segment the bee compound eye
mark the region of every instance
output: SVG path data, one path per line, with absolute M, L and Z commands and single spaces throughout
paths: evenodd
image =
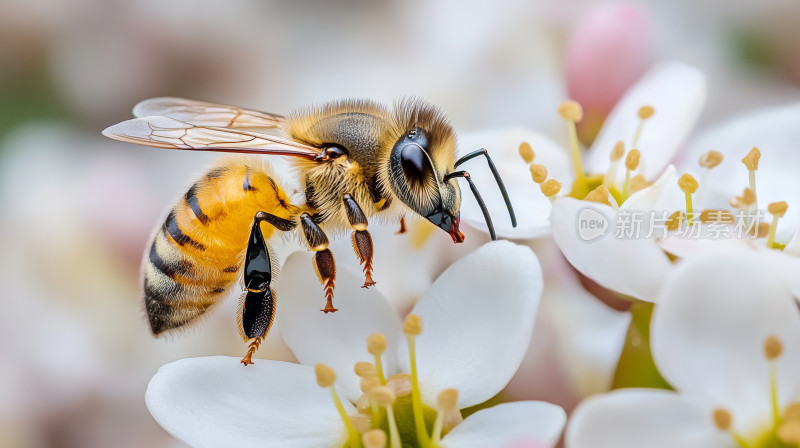
M 424 151 L 421 146 L 415 143 L 410 143 L 403 146 L 400 153 L 402 168 L 409 182 L 415 183 L 420 181 L 433 174 L 433 169 Z

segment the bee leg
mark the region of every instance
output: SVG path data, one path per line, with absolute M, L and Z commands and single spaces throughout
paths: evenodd
M 406 228 L 404 217 L 401 217 L 400 220 L 400 228 L 397 233 L 398 234 L 402 234 L 406 233 L 407 229 Z
M 324 232 L 308 213 L 304 213 L 300 215 L 300 220 L 307 243 L 310 249 L 316 252 L 313 258 L 314 267 L 320 282 L 324 288 L 326 302 L 325 306 L 322 310 L 325 314 L 338 311 L 332 304 L 333 298 L 334 285 L 336 277 L 335 261 L 332 252 L 328 249 L 329 241 Z
M 371 236 L 366 229 L 368 224 L 367 219 L 362 210 L 350 194 L 343 194 L 343 202 L 348 220 L 354 231 L 352 235 L 352 243 L 355 251 L 362 265 L 365 276 L 365 282 L 362 288 L 368 288 L 376 284 L 372 277 L 373 244 Z
M 255 215 L 245 255 L 244 270 L 244 282 L 246 290 L 241 299 L 238 320 L 240 331 L 244 340 L 252 340 L 245 356 L 241 361 L 244 365 L 252 364 L 252 355 L 256 352 L 266 336 L 274 320 L 276 305 L 275 293 L 270 287 L 272 276 L 272 268 L 268 248 L 260 227 L 260 221 L 268 222 L 280 230 L 290 230 L 297 225 L 293 222 L 264 212 L 260 212 Z

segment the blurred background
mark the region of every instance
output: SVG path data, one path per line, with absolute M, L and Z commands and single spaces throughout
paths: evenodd
M 160 365 L 184 357 L 217 354 L 241 356 L 244 350 L 234 325 L 236 300 L 228 300 L 193 330 L 164 340 L 153 340 L 144 320 L 139 289 L 139 261 L 150 234 L 174 201 L 215 155 L 140 148 L 102 138 L 101 129 L 130 117 L 132 105 L 150 96 L 180 96 L 284 113 L 295 108 L 346 97 L 364 97 L 386 102 L 412 93 L 442 106 L 460 131 L 512 126 L 528 126 L 562 140 L 563 129 L 555 109 L 567 97 L 579 100 L 588 111 L 581 137 L 586 143 L 624 90 L 657 60 L 680 60 L 700 67 L 708 75 L 709 93 L 699 128 L 754 108 L 800 101 L 800 2 L 687 0 L 610 3 L 574 0 L 493 1 L 247 0 L 206 1 L 188 0 L 0 0 L 0 425 L 1 447 L 181 447 L 150 418 L 143 400 L 146 383 Z M 394 228 L 377 232 L 376 239 L 391 239 L 379 264 L 401 264 L 411 281 L 389 279 L 383 287 L 402 313 L 452 260 L 468 252 L 487 237 L 474 233 L 473 246 L 454 248 L 445 234 L 432 235 L 424 245 L 412 234 L 393 238 Z M 552 344 L 560 321 L 543 310 L 538 319 L 532 359 L 507 392 L 515 398 L 542 398 L 571 408 L 582 395 L 564 376 Z M 259 357 L 294 359 L 274 331 Z M 551 243 L 531 241 L 536 251 L 554 251 Z M 551 292 L 556 295 L 586 294 L 566 289 Z M 601 308 L 598 316 L 615 312 Z

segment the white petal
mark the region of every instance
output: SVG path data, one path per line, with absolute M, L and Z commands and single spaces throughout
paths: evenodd
M 800 229 L 798 229 L 789 241 L 785 247 L 783 251 L 785 253 L 793 256 L 800 257 Z
M 627 225 L 624 221 L 618 222 L 618 214 L 611 208 L 601 204 L 576 200 L 571 198 L 559 198 L 554 203 L 551 219 L 554 239 L 568 260 L 577 270 L 606 288 L 646 301 L 654 301 L 667 275 L 673 270 L 673 266 L 653 238 L 645 238 L 649 232 L 649 213 L 629 215 L 630 221 Z M 642 221 L 637 232 L 633 220 L 640 217 Z
M 455 263 L 442 274 L 412 312 L 422 318 L 424 330 L 418 338 L 417 357 L 421 388 L 431 403 L 443 388 L 456 388 L 459 392 L 459 409 L 486 401 L 503 388 L 518 368 L 529 343 L 542 289 L 542 276 L 540 264 L 530 248 L 503 241 L 488 243 Z
M 539 401 L 520 401 L 497 405 L 493 407 L 481 410 L 471 415 L 444 437 L 441 444 L 446 448 L 481 448 L 488 447 L 509 448 L 521 443 L 539 443 L 543 446 L 550 447 L 554 446 L 558 440 L 566 422 L 566 415 L 563 409 L 553 404 Z
M 566 434 L 566 444 L 568 448 L 719 448 L 735 448 L 736 444 L 731 437 L 716 430 L 713 424 L 711 413 L 695 405 L 677 393 L 667 391 L 644 389 L 625 389 L 594 397 L 583 402 L 573 413 Z
M 641 150 L 641 161 L 639 171 L 649 179 L 655 178 L 663 169 L 676 152 L 693 127 L 705 102 L 706 94 L 706 82 L 704 74 L 697 68 L 679 62 L 673 62 L 655 67 L 629 90 L 611 112 L 589 153 L 586 167 L 591 171 L 597 173 L 605 173 L 610 163 L 609 155 L 616 142 L 622 140 L 629 150 L 639 124 L 638 109 L 643 106 L 648 105 L 655 107 L 655 114 L 645 122 L 637 149 Z M 624 175 L 624 170 L 618 170 L 618 175 Z
M 661 204 L 661 199 L 665 189 L 671 186 L 677 186 L 677 177 L 675 173 L 675 166 L 669 165 L 659 178 L 651 185 L 631 195 L 620 207 L 621 210 L 658 211 L 669 209 L 666 204 Z
M 777 362 L 779 400 L 784 406 L 800 387 L 800 317 L 797 306 L 785 284 L 779 280 L 779 275 L 755 257 L 743 256 L 742 251 L 719 250 L 682 261 L 663 289 L 653 316 L 651 339 L 654 359 L 664 377 L 678 390 L 713 406 L 723 406 L 733 413 L 735 425 L 740 432 L 747 434 L 770 421 L 770 364 L 765 358 L 763 345 L 769 335 L 777 336 L 783 345 L 783 353 Z
M 269 446 L 318 448 L 342 446 L 346 438 L 345 429 L 328 391 L 319 387 L 312 367 L 277 361 L 257 361 L 252 366 L 243 367 L 238 358 L 228 357 L 184 358 L 161 367 L 149 383 L 145 397 L 147 406 L 155 420 L 172 435 L 194 447 L 262 447 Z M 355 411 L 349 402 L 343 404 L 348 413 Z
M 544 165 L 548 171 L 548 177 L 553 178 L 565 185 L 570 185 L 573 175 L 568 155 L 564 149 L 547 137 L 534 131 L 521 128 L 514 128 L 461 133 L 460 137 L 459 152 L 460 156 L 481 148 L 487 148 L 506 187 L 517 218 L 517 228 L 512 227 L 503 198 L 486 161 L 480 157 L 458 167 L 470 172 L 473 180 L 485 201 L 498 236 L 517 239 L 538 237 L 549 233 L 549 224 L 550 202 L 541 192 L 539 186 L 532 181 L 528 165 L 520 157 L 518 148 L 521 142 L 529 142 L 535 153 L 535 163 Z M 483 215 L 467 184 L 461 185 L 462 206 L 461 215 L 463 220 L 476 228 L 488 231 Z
M 398 341 L 404 339 L 398 318 L 384 296 L 374 288 L 362 289 L 363 278 L 341 263 L 337 268 L 337 278 L 333 304 L 340 310 L 331 314 L 325 314 L 320 311 L 325 302 L 323 291 L 312 266 L 312 253 L 300 252 L 289 256 L 278 282 L 278 306 L 277 317 L 281 333 L 287 344 L 301 363 L 312 366 L 321 362 L 331 366 L 336 372 L 340 383 L 349 398 L 355 400 L 361 395 L 359 381 L 353 370 L 355 363 L 361 361 L 373 361 L 372 356 L 367 352 L 366 339 L 372 333 L 380 332 L 386 335 L 390 349 L 384 356 L 384 363 L 388 375 L 396 372 L 396 353 L 390 348 L 398 345 Z
M 756 177 L 759 208 L 764 209 L 769 202 L 787 201 L 790 209 L 778 225 L 778 241 L 786 242 L 800 226 L 800 176 L 797 171 L 800 164 L 800 151 L 796 150 L 800 137 L 800 103 L 789 106 L 762 110 L 719 125 L 694 141 L 686 151 L 679 171 L 696 169 L 699 156 L 713 148 L 723 153 L 726 159 L 709 173 L 709 184 L 705 190 L 706 198 L 705 208 L 729 208 L 727 201 L 735 195 L 741 195 L 743 189 L 748 186 L 748 172 L 740 160 L 755 146 L 759 148 L 762 155 Z
M 553 241 L 543 241 L 534 248 L 543 266 L 545 285 L 530 346 L 520 368 L 504 391 L 505 396 L 516 399 L 541 399 L 567 406 L 579 399 L 594 394 L 609 391 L 630 322 L 631 313 L 614 310 L 582 287 L 575 271 L 563 257 Z

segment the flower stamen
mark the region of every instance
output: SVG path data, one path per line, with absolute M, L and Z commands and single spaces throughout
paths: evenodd
M 756 182 L 755 173 L 758 169 L 758 165 L 761 155 L 760 151 L 757 147 L 753 147 L 749 153 L 741 160 L 748 170 L 749 174 L 749 182 L 750 188 L 755 195 L 757 191 L 756 188 Z M 756 199 L 754 203 L 756 209 L 758 208 Z
M 764 342 L 764 354 L 766 358 L 770 363 L 770 394 L 772 409 L 774 423 L 776 426 L 780 424 L 780 417 L 777 393 L 777 375 L 775 362 L 781 355 L 783 351 L 783 346 L 781 341 L 774 335 L 769 335 Z
M 363 442 L 365 448 L 386 448 L 387 441 L 387 437 L 385 432 L 379 429 L 375 429 L 365 432 L 362 438 Z
M 610 194 L 608 188 L 604 185 L 600 185 L 589 193 L 584 200 L 590 202 L 594 202 L 603 204 L 614 207 L 609 200 Z
M 654 107 L 646 105 L 641 107 L 638 111 L 638 115 L 640 119 L 637 129 L 635 133 L 631 147 L 636 149 L 638 146 L 638 142 L 642 132 L 645 121 L 653 116 L 655 112 Z
M 738 434 L 732 430 L 733 416 L 726 408 L 715 408 L 712 414 L 715 426 L 722 431 L 729 432 L 738 445 L 742 448 L 748 448 L 748 445 L 744 439 Z
M 562 118 L 566 121 L 570 144 L 570 148 L 574 166 L 576 182 L 584 182 L 586 177 L 585 172 L 583 168 L 577 134 L 576 123 L 581 121 L 583 117 L 582 107 L 576 101 L 566 101 L 559 106 L 558 111 Z
M 396 397 L 394 393 L 390 388 L 383 386 L 373 387 L 370 394 L 377 404 L 386 410 L 390 437 L 390 448 L 402 448 L 398 429 L 394 414 L 393 407 Z
M 618 141 L 615 145 L 610 155 L 610 164 L 606 174 L 602 183 L 608 186 L 612 186 L 616 179 L 616 174 L 618 165 L 620 160 L 624 157 L 625 153 L 625 146 L 622 141 Z
M 667 231 L 674 231 L 678 229 L 682 224 L 682 223 L 686 221 L 686 214 L 682 211 L 676 211 L 671 214 L 665 224 Z
M 708 178 L 712 169 L 719 165 L 723 161 L 724 157 L 721 152 L 714 150 L 709 150 L 700 157 L 698 162 L 701 167 L 705 169 L 700 182 L 700 192 L 703 191 L 708 183 Z
M 783 201 L 778 202 L 773 202 L 768 205 L 768 210 L 773 216 L 769 229 L 766 245 L 767 248 L 772 249 L 774 245 L 777 226 L 779 218 L 784 216 L 788 208 L 788 204 Z
M 382 354 L 386 351 L 387 344 L 385 335 L 381 333 L 372 333 L 367 340 L 367 347 L 368 351 L 374 358 L 374 362 L 381 385 L 385 385 L 386 381 L 382 366 Z
M 554 179 L 549 179 L 540 185 L 540 188 L 543 194 L 552 201 L 555 200 L 556 196 L 560 191 L 562 184 Z
M 533 162 L 535 158 L 535 154 L 531 146 L 528 142 L 522 142 L 519 146 L 519 153 L 525 162 L 525 163 L 529 164 Z
M 639 165 L 641 155 L 640 151 L 636 149 L 632 149 L 628 154 L 625 161 L 626 169 L 626 174 L 622 193 L 623 201 L 628 198 L 630 194 L 631 172 L 636 170 Z
M 440 439 L 445 415 L 458 410 L 457 406 L 458 396 L 458 391 L 455 389 L 445 389 L 437 396 L 437 414 L 432 433 L 432 446 L 438 446 Z
M 335 371 L 330 367 L 322 363 L 315 365 L 315 371 L 317 382 L 320 387 L 329 389 L 333 401 L 348 432 L 348 443 L 351 447 L 356 448 L 361 447 L 361 438 L 358 432 L 355 428 L 352 421 L 346 412 L 338 395 L 334 386 L 336 378 Z
M 692 175 L 685 173 L 678 180 L 678 184 L 681 190 L 685 193 L 686 203 L 686 211 L 687 221 L 689 226 L 693 225 L 692 193 L 695 193 L 698 187 L 698 183 Z
M 535 183 L 540 184 L 544 183 L 546 181 L 548 172 L 545 166 L 538 164 L 533 163 L 529 165 L 532 179 Z
M 650 184 L 642 174 L 637 175 L 632 177 L 630 181 L 630 188 L 632 194 L 648 187 Z
M 414 422 L 418 440 L 422 446 L 426 446 L 431 442 L 425 426 L 421 396 L 415 352 L 415 338 L 421 334 L 422 330 L 422 321 L 420 317 L 411 313 L 406 318 L 403 324 L 403 331 L 406 336 L 409 352 L 409 358 L 412 388 L 412 406 L 414 417 Z

